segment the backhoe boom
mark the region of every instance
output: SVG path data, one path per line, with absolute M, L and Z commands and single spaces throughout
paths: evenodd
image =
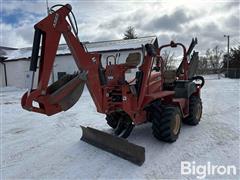
M 66 110 L 73 106 L 77 101 L 81 95 L 86 80 L 88 79 L 87 84 L 92 96 L 98 110 L 101 110 L 100 100 L 102 92 L 96 91 L 90 91 L 95 87 L 100 89 L 100 82 L 98 76 L 87 76 L 88 73 L 97 74 L 99 63 L 99 54 L 86 52 L 84 46 L 79 40 L 77 36 L 73 34 L 72 29 L 66 18 L 70 18 L 69 13 L 71 10 L 71 6 L 67 4 L 55 12 L 52 13 L 35 25 L 35 31 L 30 69 L 32 75 L 30 79 L 29 88 L 28 92 L 24 94 L 22 101 L 22 105 L 24 109 L 41 113 L 48 115 L 52 115 L 61 111 Z M 61 80 L 58 81 L 49 86 L 48 85 L 52 70 L 57 50 L 61 35 L 64 37 L 79 70 L 78 75 L 66 77 L 65 81 Z M 34 74 L 37 70 L 38 63 L 39 65 L 39 77 L 36 89 L 33 89 Z M 39 104 L 39 106 L 33 106 L 33 101 Z M 39 54 L 40 44 L 41 48 L 40 58 L 38 58 Z

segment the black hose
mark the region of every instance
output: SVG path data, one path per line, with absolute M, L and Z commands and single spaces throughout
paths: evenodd
M 68 7 L 64 5 L 60 4 L 55 4 L 57 5 L 52 6 L 50 9 L 51 12 L 55 12 L 54 8 L 57 7 L 63 7 L 67 8 L 70 12 L 74 20 L 76 32 L 76 37 L 78 34 L 78 27 L 76 19 L 74 13 L 71 11 L 73 10 Z

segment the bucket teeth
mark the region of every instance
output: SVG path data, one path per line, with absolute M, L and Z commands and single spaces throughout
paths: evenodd
M 81 140 L 92 145 L 97 147 L 129 161 L 140 166 L 144 163 L 145 159 L 145 148 L 134 144 L 129 142 L 125 139 L 114 136 L 109 134 L 89 127 L 85 127 L 81 126 L 83 134 L 81 138 Z

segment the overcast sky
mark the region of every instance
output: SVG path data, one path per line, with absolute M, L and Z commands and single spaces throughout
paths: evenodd
M 142 1 L 133 1 L 129 0 L 123 1 L 112 0 L 106 1 L 83 1 L 79 0 L 63 1 L 53 1 L 49 0 L 49 6 L 59 3 L 63 4 L 70 3 L 72 6 L 78 23 L 79 31 L 79 36 L 82 41 L 97 41 L 104 40 L 121 39 L 125 30 L 128 26 L 134 26 L 138 36 L 157 35 L 160 44 L 168 43 L 172 40 L 181 42 L 187 45 L 190 43 L 192 37 L 198 37 L 199 42 L 198 49 L 202 52 L 217 45 L 225 51 L 227 40 L 222 36 L 226 34 L 231 36 L 230 44 L 233 46 L 240 45 L 240 0 L 228 1 L 203 1 L 171 1 L 150 1 L 146 0 Z M 46 0 L 31 0 L 19 1 L 3 0 L 1 3 L 1 18 L 0 22 L 1 34 L 0 45 L 12 47 L 26 47 L 31 46 L 33 37 L 33 25 L 47 15 Z

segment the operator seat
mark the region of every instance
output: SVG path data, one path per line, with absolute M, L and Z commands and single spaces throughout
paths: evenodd
M 172 90 L 174 89 L 174 85 L 176 78 L 176 70 L 165 70 L 163 73 L 163 80 L 164 78 L 163 89 L 166 90 Z

